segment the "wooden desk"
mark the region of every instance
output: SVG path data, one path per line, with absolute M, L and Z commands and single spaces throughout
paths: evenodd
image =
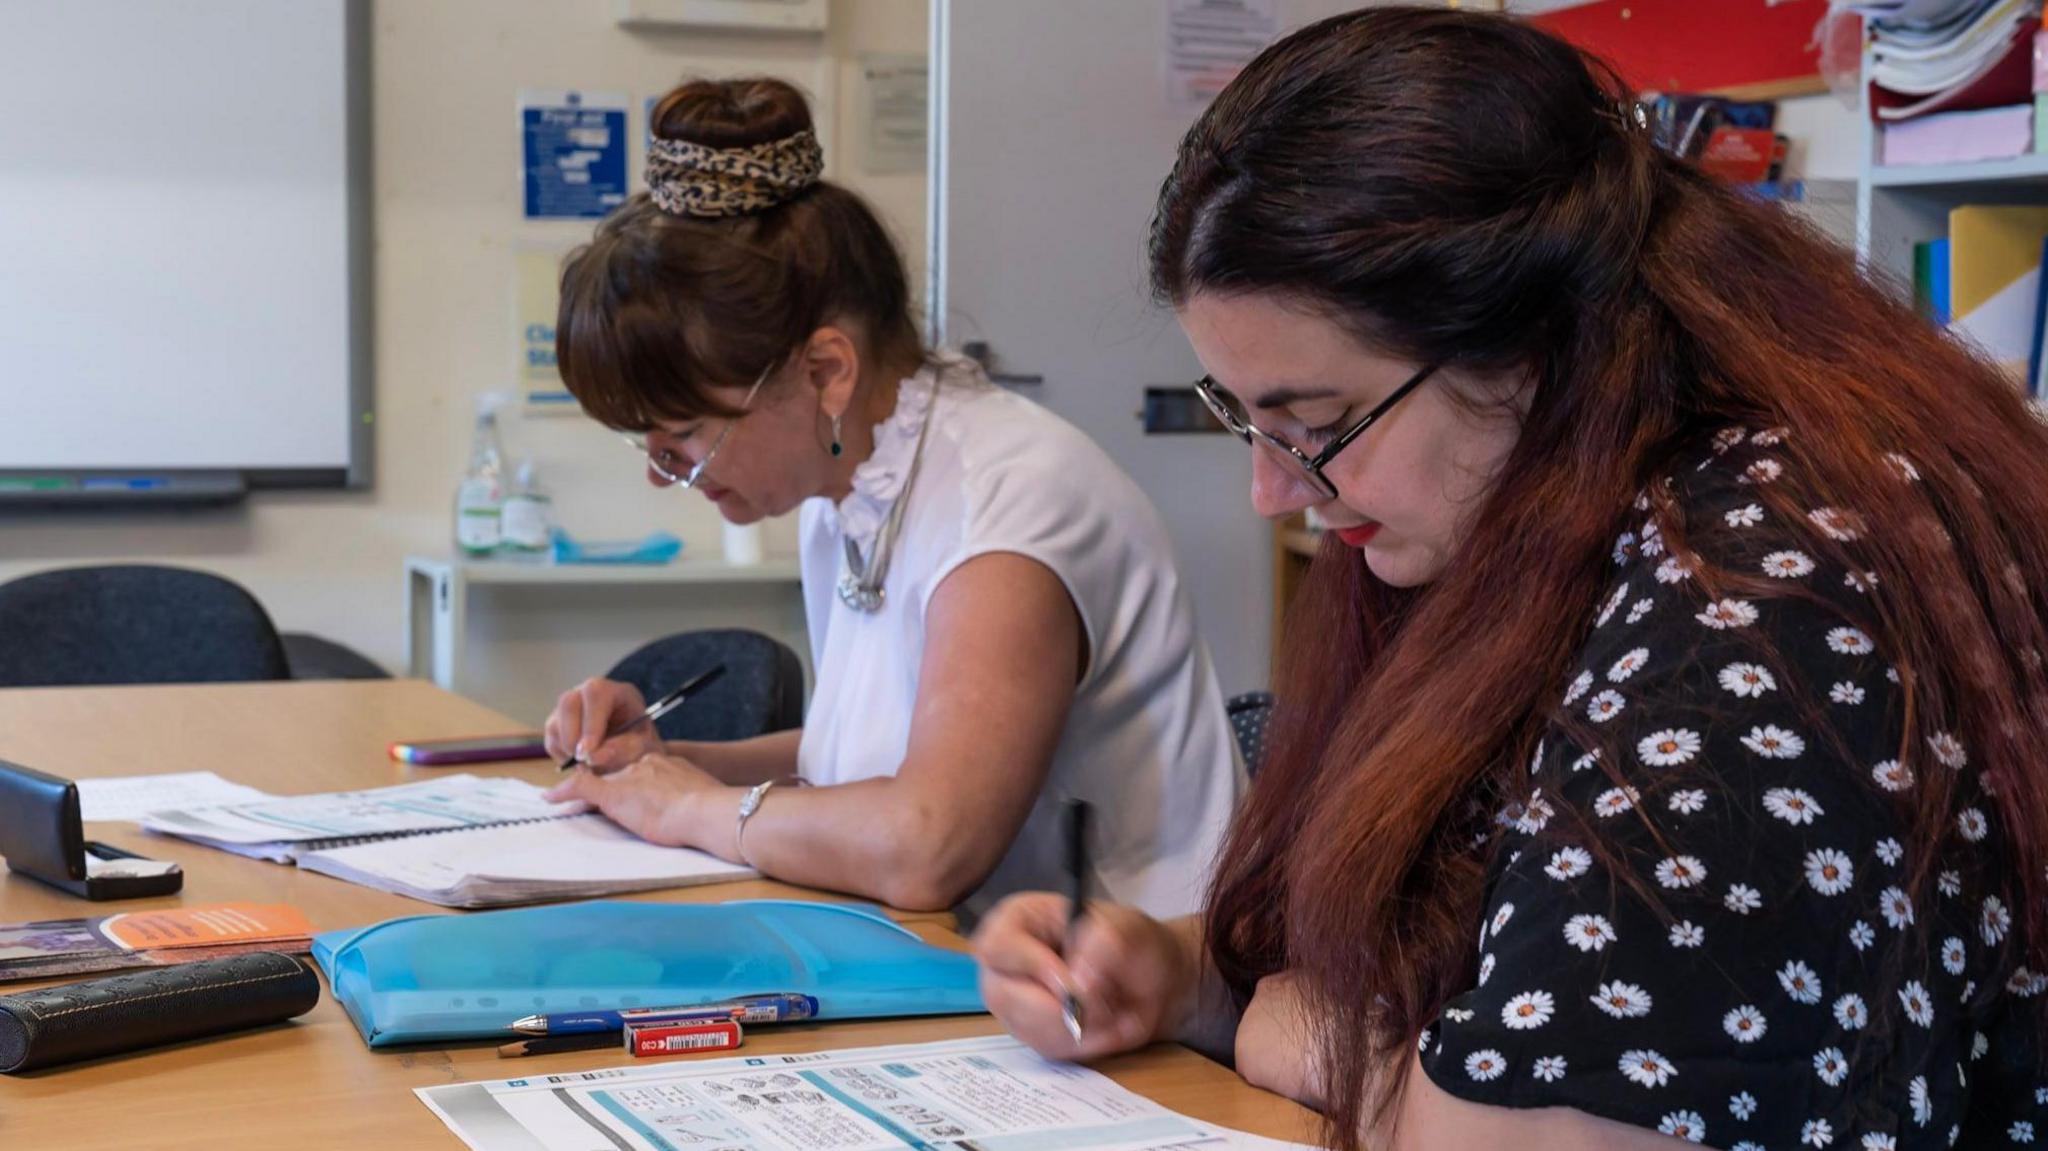
M 178 687 L 0 690 L 0 758 L 72 778 L 206 771 L 282 796 L 381 787 L 457 772 L 522 778 L 545 786 L 558 778 L 554 765 L 541 761 L 431 769 L 393 762 L 386 751 L 393 740 L 504 734 L 522 730 L 519 723 L 419 680 L 302 682 Z M 262 863 L 174 838 L 145 833 L 131 823 L 90 824 L 89 836 L 147 856 L 178 861 L 187 875 L 182 895 L 107 904 L 87 904 L 23 876 L 0 875 L 0 923 L 235 901 L 293 904 L 321 931 L 449 910 L 279 864 Z M 623 895 L 617 898 L 670 902 L 799 897 L 834 903 L 855 899 L 767 880 Z M 896 919 L 954 926 L 950 913 L 904 912 Z
M 176 1151 L 238 1146 L 360 1147 L 370 1151 L 455 1150 L 461 1145 L 411 1093 L 412 1087 L 626 1063 L 614 1050 L 500 1061 L 489 1043 L 372 1052 L 336 1003 L 325 997 L 313 1012 L 292 1023 L 0 1080 L 0 1147 Z M 432 770 L 391 763 L 384 750 L 391 740 L 499 733 L 518 729 L 504 717 L 421 682 L 398 681 L 0 691 L 0 757 L 75 777 L 207 770 L 279 794 L 355 789 L 404 782 Z M 19 875 L 0 876 L 0 923 L 238 900 L 291 903 L 323 930 L 443 910 L 318 875 L 144 833 L 129 825 L 97 824 L 93 836 L 182 864 L 187 884 L 179 897 L 89 905 Z M 1277 1137 L 1308 1139 L 1308 1114 L 1187 1050 L 1163 1045 L 1104 1065 L 1114 1078 L 1170 1107 L 1202 1119 Z M 747 1050 L 784 1051 L 919 1042 L 995 1033 L 992 1019 L 972 1017 L 822 1024 L 749 1034 Z M 761 879 L 626 897 L 701 902 L 760 897 L 844 898 Z M 946 916 L 898 915 L 914 932 L 940 946 L 965 948 Z M 539 781 L 553 772 L 546 764 L 492 770 Z

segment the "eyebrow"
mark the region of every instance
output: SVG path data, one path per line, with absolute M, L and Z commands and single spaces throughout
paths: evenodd
M 1271 410 L 1306 401 L 1332 398 L 1339 394 L 1333 389 L 1318 387 L 1295 388 L 1291 387 L 1281 387 L 1260 397 L 1252 406 L 1262 410 Z

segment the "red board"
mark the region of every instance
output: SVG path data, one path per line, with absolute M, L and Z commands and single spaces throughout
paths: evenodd
M 1724 92 L 1766 97 L 1807 87 L 1819 89 L 1819 50 L 1813 31 L 1828 9 L 1827 0 L 1600 0 L 1530 17 L 1530 21 L 1612 63 L 1637 91 Z

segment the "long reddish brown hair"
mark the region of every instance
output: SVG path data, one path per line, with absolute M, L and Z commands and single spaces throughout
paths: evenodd
M 1150 262 L 1158 295 L 1177 306 L 1198 293 L 1279 295 L 1318 308 L 1388 354 L 1534 379 L 1523 432 L 1445 572 L 1428 588 L 1400 592 L 1375 581 L 1354 551 L 1326 544 L 1286 628 L 1270 757 L 1231 835 L 1210 897 L 1211 954 L 1240 997 L 1283 968 L 1301 975 L 1316 1019 L 1332 1141 L 1355 1148 L 1362 1124 L 1398 1093 L 1414 1036 L 1468 984 L 1484 874 L 1464 817 L 1473 800 L 1527 793 L 1527 757 L 1596 611 L 1615 537 L 1641 515 L 1630 504 L 1684 446 L 1720 426 L 1783 427 L 1805 497 L 1866 512 L 1881 528 L 1857 543 L 1857 568 L 1877 573 L 1871 622 L 1909 697 L 1903 752 L 1917 760 L 1932 731 L 1958 729 L 1997 809 L 2020 926 L 2010 959 L 2048 970 L 2048 612 L 2048 435 L 2011 383 L 1917 317 L 1894 290 L 1861 279 L 1851 257 L 1781 211 L 1719 185 L 1656 150 L 1628 111 L 1619 80 L 1566 44 L 1514 19 L 1438 9 L 1373 8 L 1322 22 L 1274 44 L 1233 81 L 1184 139 L 1155 217 Z M 1948 819 L 1953 772 L 1922 772 L 1911 818 L 1921 881 Z M 1892 451 L 1909 454 L 1921 481 L 1902 483 Z

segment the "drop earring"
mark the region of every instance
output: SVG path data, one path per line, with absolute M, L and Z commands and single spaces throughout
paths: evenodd
M 841 430 L 842 416 L 834 416 L 831 421 L 832 427 L 832 438 L 829 449 L 832 457 L 840 457 L 843 453 L 843 446 L 841 440 Z

